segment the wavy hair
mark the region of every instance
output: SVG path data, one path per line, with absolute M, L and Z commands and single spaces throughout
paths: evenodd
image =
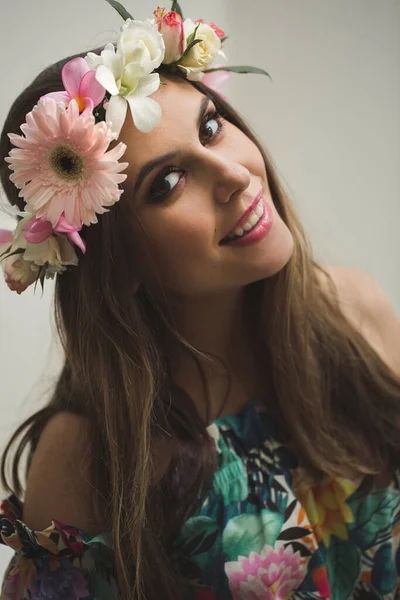
M 71 267 L 56 280 L 54 309 L 57 327 L 65 355 L 64 366 L 48 404 L 24 421 L 11 436 L 1 457 L 1 479 L 3 487 L 21 497 L 23 489 L 18 467 L 25 450 L 29 451 L 25 479 L 40 435 L 47 421 L 62 410 L 85 416 L 90 422 L 91 468 L 96 518 L 112 531 L 117 579 L 121 600 L 176 600 L 180 595 L 181 580 L 169 557 L 172 542 L 181 524 L 196 508 L 212 482 L 216 466 L 215 451 L 206 430 L 207 421 L 201 418 L 189 396 L 173 382 L 167 353 L 172 343 L 198 361 L 199 352 L 177 333 L 166 303 L 162 304 L 141 285 L 136 295 L 127 293 L 138 272 L 131 232 L 133 204 L 121 200 L 92 227 L 84 227 L 81 233 L 89 250 L 76 267 Z M 274 205 L 294 238 L 294 253 L 284 268 L 274 276 L 246 286 L 246 301 L 260 372 L 268 373 L 268 410 L 273 413 L 281 438 L 295 453 L 300 466 L 316 481 L 326 474 L 350 478 L 365 474 L 376 486 L 400 466 L 400 444 L 399 425 L 400 381 L 341 312 L 332 280 L 329 294 L 321 282 L 322 267 L 315 262 L 309 242 L 271 159 L 251 129 L 230 105 L 201 83 L 182 81 L 182 85 L 192 85 L 213 100 L 221 114 L 250 138 L 262 152 Z M 45 69 L 15 100 L 5 121 L 0 140 L 0 179 L 10 203 L 22 209 L 24 204 L 11 180 L 5 159 L 12 147 L 6 133 L 17 132 L 42 94 L 62 90 L 61 69 L 68 60 L 84 53 L 71 56 Z M 164 446 L 170 449 L 163 474 L 155 481 L 157 449 Z M 5 474 L 9 458 L 12 469 L 11 483 Z M 209 401 L 203 372 L 204 400 Z M 11 457 L 10 449 L 25 431 Z

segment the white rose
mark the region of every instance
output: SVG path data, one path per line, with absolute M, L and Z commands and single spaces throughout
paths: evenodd
M 53 235 L 43 242 L 39 244 L 28 243 L 24 255 L 24 259 L 33 262 L 37 265 L 42 266 L 47 262 L 58 270 L 62 271 L 64 265 L 78 265 L 78 258 L 72 245 L 67 238 L 60 235 L 55 236 Z
M 212 28 L 208 25 L 203 23 L 197 24 L 190 19 L 184 20 L 184 29 L 186 39 L 193 33 L 198 25 L 196 39 L 202 40 L 193 46 L 184 58 L 183 58 L 177 66 L 186 72 L 187 79 L 194 81 L 200 81 L 204 75 L 203 71 L 209 67 L 214 60 L 221 47 L 221 41 Z
M 132 20 L 128 20 L 124 25 L 117 47 L 118 52 L 122 55 L 124 67 L 134 64 L 137 78 L 151 73 L 160 66 L 164 58 L 165 50 L 165 46 L 163 36 L 159 33 L 157 25 L 153 21 L 147 20 L 143 22 Z M 131 74 L 133 70 L 131 66 Z
M 65 235 L 52 235 L 42 242 L 34 244 L 27 241 L 24 236 L 22 229 L 26 222 L 32 218 L 32 214 L 19 222 L 14 235 L 13 247 L 24 249 L 25 251 L 22 256 L 24 260 L 34 264 L 38 266 L 42 266 L 46 263 L 53 265 L 56 269 L 61 270 L 63 265 L 78 265 L 78 258 L 72 245 Z

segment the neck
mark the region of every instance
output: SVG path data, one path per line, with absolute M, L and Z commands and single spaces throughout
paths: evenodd
M 168 302 L 176 329 L 190 344 L 200 351 L 212 355 L 212 361 L 199 355 L 198 360 L 205 376 L 211 400 L 211 414 L 218 414 L 222 409 L 228 412 L 236 412 L 241 405 L 246 403 L 259 392 L 261 383 L 256 360 L 256 341 L 252 339 L 247 324 L 247 309 L 244 290 L 240 292 L 200 299 L 176 299 Z M 204 407 L 204 399 L 202 383 L 194 360 L 188 354 L 180 350 L 171 354 L 172 375 L 175 383 L 187 391 L 201 412 Z
M 238 291 L 200 299 L 174 299 L 170 304 L 175 325 L 180 334 L 197 349 L 203 352 L 216 355 L 228 363 L 233 357 L 233 350 L 237 351 L 248 345 L 248 335 L 245 316 L 245 298 L 244 289 Z

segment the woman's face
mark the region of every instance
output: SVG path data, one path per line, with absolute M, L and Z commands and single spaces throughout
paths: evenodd
M 162 107 L 162 120 L 150 133 L 144 134 L 135 128 L 130 117 L 125 123 L 119 139 L 127 144 L 127 150 L 123 158 L 129 162 L 127 190 L 120 201 L 132 202 L 140 224 L 136 223 L 134 232 L 140 254 L 141 280 L 150 286 L 154 282 L 154 267 L 157 273 L 157 281 L 172 295 L 196 297 L 214 295 L 238 289 L 250 283 L 273 275 L 287 263 L 293 251 L 293 237 L 273 206 L 262 155 L 252 141 L 236 127 L 217 116 L 215 104 L 189 84 L 167 78 L 153 97 Z M 254 203 L 260 203 L 256 214 L 263 212 L 260 223 L 249 237 L 248 244 L 234 242 L 220 244 Z M 243 222 L 249 227 L 250 212 Z M 268 221 L 269 210 L 272 217 L 272 225 Z

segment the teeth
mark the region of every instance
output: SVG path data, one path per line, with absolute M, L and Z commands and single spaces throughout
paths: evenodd
M 237 237 L 241 237 L 255 227 L 261 218 L 263 214 L 264 210 L 263 201 L 261 200 L 256 207 L 252 212 L 249 217 L 247 221 L 240 227 L 235 230 L 233 234 L 230 235 L 228 239 L 231 240 Z
M 259 221 L 263 213 L 263 211 L 262 206 L 260 210 L 261 211 L 254 210 L 250 215 L 247 222 L 242 226 L 242 229 L 246 232 L 250 231 Z M 235 229 L 235 234 L 238 235 L 243 235 L 239 233 L 241 230 L 240 228 L 236 230 Z
M 249 221 L 250 224 L 251 222 L 251 225 L 255 226 L 258 222 L 260 218 L 261 217 L 254 213 L 250 216 Z

